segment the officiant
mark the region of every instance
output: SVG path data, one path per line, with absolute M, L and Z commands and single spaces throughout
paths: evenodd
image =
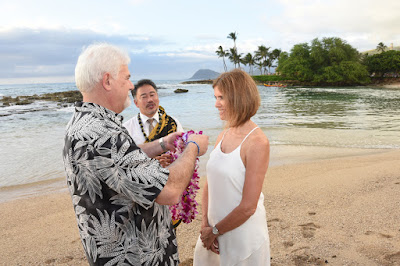
M 164 137 L 173 132 L 183 132 L 182 126 L 178 120 L 165 112 L 164 108 L 159 105 L 158 89 L 155 83 L 149 79 L 141 79 L 134 85 L 134 89 L 131 91 L 136 107 L 140 109 L 138 114 L 127 121 L 123 124 L 137 145 L 153 141 L 159 139 L 159 142 Z M 160 163 L 163 167 L 167 167 L 172 162 L 172 158 L 166 154 L 163 154 L 155 158 L 160 161 Z M 173 220 L 173 225 L 175 229 L 181 222 L 181 220 Z

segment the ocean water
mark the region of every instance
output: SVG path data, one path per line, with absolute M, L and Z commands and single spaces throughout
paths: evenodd
M 343 149 L 369 150 L 400 149 L 400 90 L 362 87 L 336 88 L 280 88 L 259 86 L 262 103 L 258 112 L 253 119 L 270 139 L 271 149 L 277 151 L 290 147 L 303 147 Z M 0 189 L 30 184 L 45 184 L 52 180 L 60 180 L 63 184 L 65 176 L 62 159 L 62 153 L 64 130 L 73 112 L 73 106 L 63 107 L 51 102 L 38 101 L 31 105 L 6 107 L 0 106 Z M 211 85 L 197 84 L 184 85 L 177 81 L 160 81 L 155 81 L 159 87 L 160 104 L 166 109 L 167 113 L 177 118 L 182 124 L 185 130 L 203 130 L 210 138 L 210 151 L 216 138 L 224 125 L 219 119 L 218 113 L 214 106 L 214 97 Z M 73 83 L 56 84 L 0 85 L 0 97 L 7 96 L 29 95 L 71 90 L 77 89 Z M 282 153 L 276 152 L 277 156 L 271 155 L 271 164 L 282 164 L 286 157 L 301 157 L 301 153 L 295 154 L 290 152 Z M 121 113 L 126 120 L 137 114 L 138 110 L 133 104 Z M 188 89 L 189 93 L 179 94 L 172 92 L 178 88 Z M 206 158 L 201 159 L 200 173 L 204 174 Z

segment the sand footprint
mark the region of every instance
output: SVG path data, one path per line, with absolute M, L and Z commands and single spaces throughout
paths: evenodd
M 275 218 L 271 219 L 267 221 L 268 227 L 274 226 L 278 226 L 282 229 L 286 229 L 291 226 L 286 222 L 285 222 L 278 218 Z
M 314 237 L 316 229 L 320 228 L 320 226 L 315 224 L 311 222 L 311 223 L 304 224 L 298 225 L 302 227 L 302 234 L 304 238 L 309 238 Z
M 398 253 L 390 254 L 386 255 L 385 258 L 385 259 L 389 261 L 395 265 L 400 265 L 400 252 L 396 252 Z
M 328 261 L 324 259 L 317 257 L 311 254 L 303 254 L 301 255 L 296 255 L 292 257 L 292 259 L 295 265 L 324 265 L 328 263 Z
M 393 236 L 391 235 L 380 233 L 375 232 L 371 231 L 367 231 L 366 230 L 365 235 L 370 235 L 377 234 L 381 237 L 386 238 L 392 238 Z
M 275 218 L 268 220 L 267 223 L 279 222 L 281 220 L 278 218 Z

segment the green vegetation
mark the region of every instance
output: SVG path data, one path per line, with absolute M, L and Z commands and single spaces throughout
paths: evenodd
M 251 77 L 257 82 L 261 83 L 276 82 L 283 81 L 287 79 L 283 77 L 278 75 L 256 75 Z
M 384 43 L 380 42 L 377 46 L 376 50 L 379 52 L 386 52 L 384 51 L 388 48 L 387 47 Z
M 218 56 L 218 57 L 223 59 L 224 68 L 225 72 L 227 71 L 227 67 L 225 61 L 225 57 L 228 57 L 228 55 L 227 51 L 223 50 L 222 46 L 219 46 L 217 51 L 216 52 Z
M 364 85 L 371 83 L 371 76 L 375 84 L 378 77 L 380 82 L 385 78 L 399 77 L 400 69 L 400 51 L 396 51 L 392 44 L 389 49 L 384 43 L 380 42 L 377 46 L 372 55 L 365 53 L 361 54 L 354 48 L 344 40 L 336 37 L 332 37 L 312 40 L 310 44 L 306 43 L 302 43 L 294 45 L 290 52 L 283 52 L 279 49 L 272 50 L 264 45 L 260 45 L 254 53 L 248 53 L 243 57 L 243 53 L 239 53 L 236 45 L 238 34 L 233 32 L 226 37 L 233 40 L 233 47 L 225 51 L 221 45 L 216 51 L 217 56 L 223 59 L 224 68 L 227 72 L 226 57 L 232 62 L 235 68 L 240 68 L 241 64 L 249 67 L 249 74 L 253 75 L 253 68 L 257 67 L 261 74 L 260 76 L 253 76 L 255 81 L 262 83 L 275 82 L 282 82 L 289 85 L 312 86 L 341 86 Z M 277 66 L 275 75 L 271 75 L 271 68 Z
M 337 86 L 346 85 L 365 84 L 370 82 L 368 70 L 366 66 L 361 63 L 361 56 L 359 52 L 340 38 L 332 37 L 333 38 L 314 39 L 310 45 L 306 43 L 298 44 L 293 47 L 290 53 L 282 53 L 279 59 L 279 64 L 276 70 L 286 79 L 322 85 L 333 85 Z
M 389 50 L 381 53 L 369 56 L 370 55 L 366 55 L 363 60 L 364 64 L 367 66 L 369 73 L 375 77 L 398 77 L 400 72 L 400 51 Z

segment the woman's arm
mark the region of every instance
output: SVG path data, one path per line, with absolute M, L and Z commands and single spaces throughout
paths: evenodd
M 205 227 L 209 227 L 208 218 L 208 183 L 206 179 L 203 189 L 202 194 L 202 216 L 201 229 L 203 229 Z
M 244 162 L 246 169 L 245 180 L 243 190 L 242 199 L 239 205 L 234 209 L 228 215 L 215 225 L 221 235 L 238 227 L 248 220 L 254 213 L 256 210 L 264 179 L 268 168 L 269 158 L 269 143 L 267 138 L 263 135 L 258 135 L 248 139 L 248 142 L 241 147 L 244 148 Z M 217 236 L 212 233 L 212 227 L 207 227 L 202 230 L 202 239 L 207 248 L 210 248 L 211 244 Z

